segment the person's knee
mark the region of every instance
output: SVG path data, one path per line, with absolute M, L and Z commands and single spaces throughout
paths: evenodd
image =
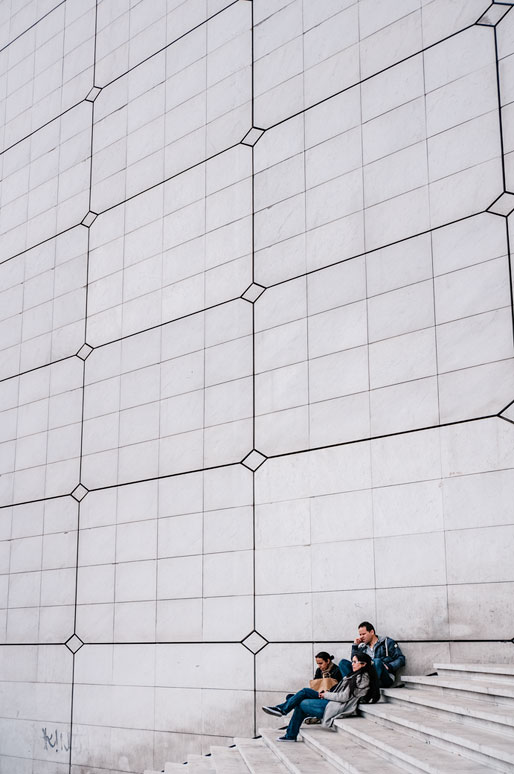
M 382 660 L 378 659 L 373 659 L 376 672 L 382 687 L 389 687 L 389 685 L 393 683 L 395 678 L 393 673 L 388 670 Z
M 305 699 L 300 703 L 299 708 L 306 716 L 310 715 L 312 710 L 313 704 L 316 700 L 310 699 Z
M 327 701 L 320 699 L 307 699 L 302 702 L 299 706 L 304 715 L 307 716 L 322 717 Z

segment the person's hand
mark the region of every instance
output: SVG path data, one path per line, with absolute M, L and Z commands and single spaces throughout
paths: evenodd
M 387 664 L 383 662 L 383 664 L 387 671 L 391 671 L 390 670 Z
M 325 691 L 324 690 L 319 692 L 319 698 L 322 699 L 323 699 Z
M 359 635 L 359 637 L 355 638 L 354 643 L 356 645 L 358 645 L 362 643 L 362 639 Z

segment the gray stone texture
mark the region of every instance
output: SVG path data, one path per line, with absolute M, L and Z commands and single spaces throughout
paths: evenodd
M 0 772 L 11 774 L 135 774 L 256 732 L 262 704 L 307 683 L 319 648 L 346 657 L 360 619 L 401 640 L 411 674 L 424 672 L 435 662 L 512 661 L 514 582 L 514 368 L 511 254 L 514 189 L 514 13 L 509 5 L 479 0 L 235 0 L 142 0 L 137 3 L 84 0 L 5 0 L 0 9 L 0 682 Z

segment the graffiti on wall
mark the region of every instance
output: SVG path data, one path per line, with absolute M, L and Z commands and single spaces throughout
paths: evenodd
M 69 731 L 61 732 L 56 728 L 51 730 L 48 732 L 46 727 L 42 727 L 42 738 L 44 746 L 44 750 L 46 751 L 54 749 L 56 753 L 63 752 L 69 752 L 71 745 L 71 735 Z

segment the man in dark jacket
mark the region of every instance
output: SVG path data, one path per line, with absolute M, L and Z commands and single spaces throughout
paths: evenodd
M 353 643 L 351 656 L 364 652 L 369 654 L 373 660 L 379 679 L 380 687 L 389 687 L 394 683 L 396 670 L 405 665 L 405 657 L 396 641 L 388 637 L 380 637 L 376 635 L 374 627 L 370 622 L 364 621 L 358 625 L 358 636 Z M 343 676 L 352 673 L 351 660 L 342 659 L 339 664 L 339 668 Z

